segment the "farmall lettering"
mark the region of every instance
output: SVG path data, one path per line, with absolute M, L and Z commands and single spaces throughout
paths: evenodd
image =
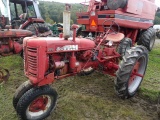
M 56 51 L 74 51 L 78 50 L 78 45 L 64 45 L 66 46 L 58 47 L 57 46 Z

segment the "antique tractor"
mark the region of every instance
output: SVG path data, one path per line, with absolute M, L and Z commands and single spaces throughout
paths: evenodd
M 6 56 L 14 54 L 21 54 L 19 55 L 23 56 L 22 48 L 23 40 L 24 37 L 28 37 L 34 35 L 32 34 L 39 36 L 47 36 L 52 35 L 52 31 L 49 28 L 45 23 L 45 22 L 42 18 L 40 12 L 39 13 L 38 2 L 35 0 L 0 0 L 0 25 L 0 56 Z M 6 81 L 7 80 L 9 75 L 9 71 L 5 68 L 0 67 L 0 82 Z
M 90 0 L 88 4 L 85 2 L 81 4 L 88 5 L 88 10 L 85 12 L 81 12 L 77 13 L 77 23 L 83 25 L 84 29 L 81 30 L 83 31 L 79 31 L 82 36 L 87 37 L 88 37 L 89 33 L 92 33 L 92 37 L 96 37 L 96 35 L 105 31 L 105 27 L 109 26 L 111 23 L 105 21 L 109 19 L 113 20 L 121 27 L 120 31 L 124 34 L 126 39 L 120 42 L 124 43 L 123 46 L 127 46 L 134 45 L 136 44 L 145 46 L 149 51 L 151 51 L 154 45 L 155 39 L 155 31 L 153 28 L 153 23 L 155 16 L 157 8 L 155 4 L 155 0 L 100 0 L 98 1 L 94 0 Z
M 124 99 L 129 98 L 134 96 L 140 85 L 143 79 L 146 69 L 148 61 L 148 50 L 143 46 L 139 46 L 133 47 L 127 50 L 124 47 L 123 50 L 124 54 L 122 55 L 117 52 L 117 48 L 122 40 L 124 40 L 125 36 L 124 34 L 119 32 L 120 28 L 118 24 L 112 20 L 109 20 L 105 22 L 113 23 L 108 27 L 106 27 L 106 31 L 99 35 L 93 40 L 85 38 L 76 38 L 76 29 L 78 28 L 77 24 L 72 26 L 73 32 L 73 38 L 63 38 L 61 34 L 60 37 L 46 37 L 48 38 L 40 37 L 26 37 L 23 44 L 24 46 L 24 62 L 25 74 L 29 79 L 29 80 L 20 85 L 15 94 L 13 100 L 13 105 L 17 112 L 20 118 L 26 120 L 38 120 L 43 119 L 50 115 L 51 112 L 55 107 L 57 99 L 57 92 L 49 85 L 57 80 L 76 75 L 78 74 L 83 75 L 87 75 L 91 74 L 95 70 L 108 74 L 116 77 L 115 82 L 115 89 L 118 96 Z M 115 27 L 117 27 L 117 31 L 114 30 Z
M 39 36 L 45 36 L 52 35 L 52 31 L 49 28 L 45 23 L 45 22 L 42 18 L 39 9 L 38 4 L 39 4 L 37 0 L 0 0 L 0 9 L 1 13 L 5 18 L 7 22 L 5 23 L 9 25 L 6 26 L 6 28 L 19 29 L 23 29 L 31 31 L 36 35 Z
M 5 28 L 6 24 L 6 22 L 4 18 L 5 17 L 0 17 L 0 27 L 1 25 L 0 31 L 0 57 L 2 56 L 6 56 L 14 54 L 20 54 L 22 55 L 23 48 L 22 43 L 23 45 L 23 38 L 26 37 L 33 36 L 33 33 L 31 31 L 18 29 L 1 29 L 1 28 Z M 9 76 L 9 72 L 6 68 L 2 68 L 0 65 L 0 83 L 5 82 L 7 79 L 8 81 Z

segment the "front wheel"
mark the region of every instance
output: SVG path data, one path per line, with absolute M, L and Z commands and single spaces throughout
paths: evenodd
M 23 83 L 17 88 L 13 98 L 13 105 L 16 110 L 17 104 L 19 100 L 23 95 L 23 94 L 32 88 L 33 86 L 29 80 Z
M 147 67 L 148 59 L 148 51 L 145 47 L 141 46 L 136 46 L 138 47 L 133 47 L 129 50 L 127 50 L 125 56 L 123 56 L 123 58 L 119 66 L 119 68 L 117 72 L 116 73 L 117 79 L 116 77 L 115 84 L 115 89 L 118 95 L 119 96 L 124 99 L 127 98 L 133 97 L 138 89 L 142 81 Z
M 52 111 L 55 107 L 57 99 L 57 92 L 48 85 L 47 85 L 45 86 L 44 86 L 37 88 L 36 87 L 31 89 L 24 94 L 20 99 L 17 105 L 16 109 L 18 116 L 19 114 L 20 119 L 27 120 L 40 120 L 44 119 L 49 116 Z

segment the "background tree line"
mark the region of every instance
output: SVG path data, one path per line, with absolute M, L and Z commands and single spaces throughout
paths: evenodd
M 61 24 L 63 21 L 63 12 L 65 8 L 65 4 L 63 3 L 54 2 L 52 1 L 53 2 L 46 1 L 48 2 L 44 1 L 40 1 L 39 7 L 43 18 L 47 23 L 54 24 L 55 22 L 58 23 L 60 22 Z M 71 4 L 72 8 L 71 9 L 71 24 L 76 23 L 76 18 L 77 20 L 76 14 L 77 12 L 82 11 L 86 11 L 87 9 L 87 8 L 80 4 Z M 160 13 L 157 13 L 154 21 L 154 24 L 160 24 Z
M 54 2 L 52 1 L 53 2 L 46 1 L 48 2 L 42 1 L 40 1 L 39 7 L 43 18 L 46 22 L 52 24 L 56 22 L 56 23 L 60 23 L 58 22 L 62 23 L 63 21 L 63 12 L 65 9 L 65 4 L 63 3 Z M 82 11 L 86 11 L 86 7 L 82 6 L 84 5 L 78 4 L 71 4 L 72 8 L 71 6 L 71 24 L 76 23 L 76 18 L 77 20 L 76 14 L 77 12 Z
M 154 24 L 159 24 L 160 26 L 160 13 L 157 13 L 154 21 Z

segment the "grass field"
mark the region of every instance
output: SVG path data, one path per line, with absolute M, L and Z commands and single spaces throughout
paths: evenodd
M 144 80 L 138 93 L 134 98 L 127 100 L 122 100 L 115 95 L 114 86 L 114 78 L 107 75 L 104 75 L 100 73 L 96 72 L 89 76 L 76 76 L 67 78 L 57 82 L 52 85 L 57 91 L 59 95 L 57 106 L 55 110 L 47 120 L 107 120 L 158 120 L 156 110 L 156 105 L 154 104 L 160 91 L 160 44 L 155 46 L 154 50 L 150 53 L 149 62 L 146 74 Z M 27 80 L 23 73 L 23 60 L 17 54 L 12 56 L 0 58 L 0 66 L 9 69 L 11 75 L 9 79 L 6 84 L 0 86 L 0 120 L 18 120 L 16 113 L 12 105 L 12 98 L 15 91 L 18 86 L 22 83 Z

